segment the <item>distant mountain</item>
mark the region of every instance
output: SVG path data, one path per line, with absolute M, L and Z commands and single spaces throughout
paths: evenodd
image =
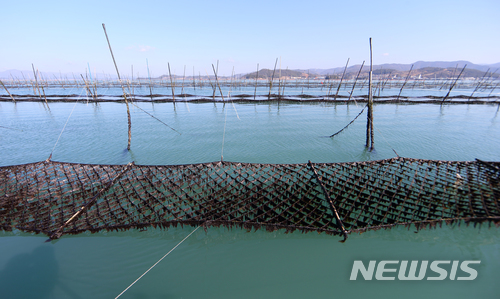
M 493 64 L 487 65 L 493 68 L 500 68 L 500 63 L 497 63 Z
M 458 68 L 454 67 L 441 68 L 437 67 L 426 67 L 420 68 L 414 71 L 413 73 L 413 69 L 411 76 L 431 79 L 432 78 L 455 78 L 459 75 L 463 68 L 463 66 Z M 467 65 L 462 74 L 460 78 L 481 78 L 486 75 L 485 71 L 474 69 L 469 69 Z M 487 75 L 490 77 L 494 77 L 498 78 L 500 75 L 499 73 L 492 74 L 495 70 L 491 68 Z M 398 74 L 401 76 L 402 74 Z
M 466 63 L 467 67 L 462 77 L 475 77 L 482 76 L 489 68 L 491 73 L 500 68 L 500 62 L 495 64 L 483 65 L 475 64 L 468 61 L 436 61 L 432 62 L 424 61 L 418 61 L 412 64 L 382 64 L 373 66 L 374 74 L 380 74 L 382 75 L 392 73 L 396 75 L 403 76 L 397 72 L 408 72 L 413 64 L 412 75 L 433 76 L 445 78 L 447 74 L 452 74 L 456 68 L 456 72 L 460 71 Z M 300 77 L 304 78 L 308 77 L 334 75 L 340 76 L 344 72 L 344 67 L 337 67 L 328 69 L 303 69 L 287 70 L 281 69 L 281 75 L 289 77 Z M 33 70 L 27 70 L 22 71 L 14 69 L 0 72 L 0 79 L 33 80 Z M 58 80 L 62 78 L 70 80 L 74 78 L 79 79 L 81 73 L 84 77 L 86 76 L 84 72 L 67 73 L 41 72 L 39 79 L 48 80 Z M 117 80 L 116 75 L 98 73 L 92 74 L 93 78 L 112 80 Z M 359 71 L 361 64 L 349 66 L 345 72 L 351 76 L 356 75 Z M 259 78 L 271 78 L 273 70 L 265 69 L 259 70 Z M 238 75 L 237 77 L 250 79 L 255 78 L 256 72 Z M 437 71 L 433 73 L 429 70 L 420 72 L 418 70 L 426 68 L 434 68 L 449 69 L 441 72 Z M 368 72 L 369 65 L 365 64 L 361 74 Z M 275 78 L 279 77 L 279 70 L 277 69 L 275 74 Z M 170 78 L 167 74 L 158 78 Z M 483 73 L 473 73 L 474 69 Z M 496 74 L 500 74 L 499 70 Z M 174 75 L 172 77 L 180 77 Z
M 406 77 L 408 71 L 412 68 L 411 76 L 425 78 L 445 78 L 456 77 L 464 66 L 468 65 L 462 74 L 462 78 L 471 77 L 482 77 L 489 69 L 489 76 L 496 77 L 500 77 L 500 72 L 493 73 L 500 68 L 500 63 L 485 65 L 480 65 L 465 61 L 449 61 L 451 62 L 441 61 L 430 62 L 422 61 L 418 61 L 412 64 L 389 64 L 373 65 L 373 75 L 381 75 L 385 76 L 391 74 L 396 77 Z M 310 74 L 311 77 L 317 76 L 331 78 L 340 78 L 346 67 L 338 67 L 327 69 L 305 69 L 293 70 L 298 73 L 302 73 L 302 77 L 306 74 Z M 349 79 L 354 76 L 359 72 L 361 65 L 347 66 L 346 75 Z M 365 64 L 361 72 L 361 77 L 366 76 L 369 70 L 369 65 Z M 246 79 L 248 76 L 255 77 L 255 72 L 241 76 Z M 261 77 L 260 72 L 258 77 Z
M 409 71 L 413 64 L 413 70 L 415 70 L 427 67 L 450 68 L 463 68 L 467 64 L 467 69 L 473 69 L 485 72 L 490 68 L 490 71 L 493 72 L 498 68 L 500 68 L 500 63 L 498 63 L 487 65 L 482 65 L 476 64 L 466 61 L 449 61 L 451 62 L 441 61 L 430 62 L 422 61 L 418 61 L 412 64 L 388 64 L 374 65 L 372 70 L 383 69 L 390 69 L 398 71 Z M 343 72 L 345 67 L 336 67 L 338 68 L 324 69 L 310 69 L 310 71 L 320 75 L 334 74 Z M 357 65 L 349 66 L 346 71 L 348 73 L 358 72 L 361 66 L 360 64 Z M 365 63 L 362 71 L 369 71 L 369 65 Z
M 262 69 L 257 72 L 253 72 L 242 76 L 242 78 L 249 79 L 255 79 L 258 74 L 258 78 L 263 79 L 268 79 L 272 78 L 274 71 L 274 77 L 277 78 L 281 75 L 283 77 L 294 77 L 298 78 L 303 77 L 307 78 L 308 77 L 308 73 L 307 71 L 303 72 L 303 71 L 283 69 L 279 70 Z
M 373 74 L 377 79 L 377 76 L 385 78 L 406 78 L 410 74 L 410 78 L 430 79 L 439 78 L 456 78 L 461 73 L 461 78 L 481 78 L 485 76 L 489 77 L 500 78 L 500 73 L 495 73 L 492 67 L 489 72 L 487 72 L 475 69 L 469 69 L 468 66 L 464 69 L 461 67 L 449 67 L 445 68 L 437 67 L 425 67 L 417 69 L 412 69 L 411 74 L 408 70 L 400 70 L 393 68 L 374 68 Z M 326 79 L 340 79 L 341 73 L 330 74 L 325 76 Z M 346 72 L 346 78 L 351 79 L 355 77 L 359 71 L 359 67 L 355 72 Z M 367 78 L 369 70 L 364 68 L 360 74 L 360 78 Z

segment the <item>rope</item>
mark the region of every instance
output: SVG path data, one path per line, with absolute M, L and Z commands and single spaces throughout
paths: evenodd
M 227 109 L 226 109 L 223 134 L 222 144 L 221 153 L 221 161 L 223 161 L 223 150 L 224 146 L 225 134 L 227 118 Z M 232 79 L 231 80 L 231 84 L 229 88 L 228 95 L 230 101 L 238 119 L 239 121 L 240 119 L 238 113 L 234 104 L 231 97 Z M 233 68 L 233 76 L 234 74 L 234 66 Z M 222 91 L 221 94 L 222 96 Z
M 399 159 L 399 157 L 400 157 L 393 147 L 391 145 L 384 136 L 381 131 L 377 128 L 376 127 L 374 124 L 372 124 L 374 128 L 378 131 L 384 140 L 393 151 Z
M 221 161 L 223 161 L 223 150 L 224 146 L 225 134 L 226 127 L 227 115 L 227 109 L 225 109 L 225 119 L 224 123 L 223 136 L 222 142 L 221 157 Z
M 23 131 L 23 130 L 15 128 L 6 127 L 4 126 L 0 126 L 0 128 L 8 129 L 13 130 Z
M 66 122 L 56 141 L 56 142 L 51 152 L 47 161 L 50 161 L 52 157 L 53 151 L 55 150 L 56 146 L 57 145 L 59 140 L 63 133 L 67 124 L 68 123 L 71 116 L 74 111 L 75 108 L 77 103 L 80 98 L 82 93 L 80 93 L 80 95 L 77 100 L 76 100 L 74 105 L 69 116 L 68 117 Z
M 355 121 L 364 111 L 364 109 L 369 105 L 366 105 L 354 119 L 350 122 L 343 128 L 337 132 L 329 136 L 331 138 L 335 137 L 337 135 L 343 131 Z M 396 155 L 397 157 L 401 157 L 399 155 L 387 140 L 379 129 L 375 127 L 374 123 L 373 126 L 380 134 L 384 140 L 393 151 Z
M 180 135 L 182 134 L 167 124 L 151 114 L 141 108 L 134 103 L 132 102 L 130 102 L 131 104 L 139 109 L 150 116 L 166 126 L 172 130 L 176 132 Z
M 347 128 L 350 125 L 364 112 L 364 109 L 369 105 L 366 105 L 354 119 L 350 122 L 343 128 L 337 132 L 329 136 L 331 138 L 337 135 Z
M 231 82 L 228 93 L 228 96 L 233 108 L 235 111 L 236 115 L 239 121 L 240 120 L 239 116 L 233 101 L 232 102 L 231 93 L 233 84 L 234 70 L 234 66 L 233 68 Z
M 199 226 L 195 229 L 167 253 L 152 266 L 138 278 L 123 291 L 117 296 L 114 298 L 116 299 L 120 297 L 123 294 L 145 275 L 159 263 L 174 250 L 188 238 L 197 230 L 201 227 Z

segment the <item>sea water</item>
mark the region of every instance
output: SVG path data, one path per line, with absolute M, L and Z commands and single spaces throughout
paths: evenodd
M 328 137 L 348 124 L 364 108 L 362 104 L 309 103 L 301 104 L 286 102 L 252 103 L 137 103 L 130 105 L 132 125 L 131 151 L 127 151 L 127 123 L 126 106 L 122 103 L 87 103 L 83 101 L 75 103 L 0 103 L 0 166 L 43 161 L 51 154 L 54 161 L 89 163 L 123 164 L 133 161 L 137 164 L 185 164 L 223 160 L 241 162 L 271 163 L 339 162 L 377 160 L 398 156 L 415 158 L 449 160 L 483 160 L 500 161 L 500 126 L 497 105 L 490 105 L 374 104 L 375 150 L 370 152 L 365 149 L 366 111 L 346 130 L 333 138 Z M 119 298 L 353 298 L 374 297 L 397 298 L 496 298 L 499 293 L 500 234 L 497 227 L 468 227 L 462 224 L 421 231 L 405 227 L 350 235 L 346 243 L 340 243 L 338 237 L 315 233 L 251 231 L 219 228 L 199 229 Z M 152 229 L 141 231 L 86 233 L 76 236 L 64 236 L 58 241 L 43 243 L 48 237 L 18 232 L 0 232 L 0 298 L 114 298 L 191 232 L 193 226 L 166 230 Z M 440 281 L 381 281 L 349 280 L 354 260 L 370 261 L 393 260 L 423 261 L 446 260 L 481 260 L 475 267 L 479 276 L 473 281 L 446 280 Z

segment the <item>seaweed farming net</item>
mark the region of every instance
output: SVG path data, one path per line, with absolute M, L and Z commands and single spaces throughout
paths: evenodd
M 240 227 L 248 230 L 264 228 L 270 231 L 279 230 L 308 232 L 313 231 L 347 237 L 348 233 L 413 224 L 418 228 L 456 222 L 500 224 L 500 162 L 470 161 L 453 162 L 404 158 L 395 158 L 377 161 L 341 163 L 262 164 L 224 162 L 166 166 L 104 165 L 79 164 L 49 161 L 20 165 L 0 167 L 0 229 L 7 231 L 18 230 L 26 232 L 44 233 L 54 240 L 64 234 L 78 234 L 86 231 L 117 230 L 152 227 L 166 228 L 179 225 Z
M 260 94 L 256 96 L 244 93 L 238 94 L 236 92 L 231 94 L 231 102 L 237 102 L 248 103 L 277 102 L 281 101 L 294 103 L 299 102 L 353 103 L 364 103 L 368 102 L 368 96 L 364 94 L 354 95 L 356 96 L 340 95 L 308 94 L 293 94 L 285 95 L 272 93 L 264 95 Z M 390 103 L 429 104 L 500 104 L 500 96 L 496 95 L 482 96 L 456 95 L 447 97 L 429 94 L 424 96 L 401 96 L 395 95 L 373 96 L 374 103 Z M 123 95 L 93 95 L 83 99 L 81 95 L 73 94 L 66 95 L 56 94 L 51 95 L 47 94 L 42 97 L 27 94 L 25 95 L 13 95 L 16 102 L 43 102 L 47 103 L 70 102 L 84 102 L 103 103 L 107 102 L 120 103 L 125 102 Z M 219 95 L 210 96 L 208 95 L 178 94 L 174 96 L 163 94 L 156 94 L 146 95 L 127 95 L 128 99 L 134 102 L 160 103 L 191 102 L 196 103 L 229 102 L 225 97 L 223 98 Z M 9 102 L 13 101 L 10 95 L 4 95 L 0 94 L 0 102 Z

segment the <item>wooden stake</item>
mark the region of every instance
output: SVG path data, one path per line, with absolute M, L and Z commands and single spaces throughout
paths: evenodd
M 361 64 L 360 70 L 359 70 L 354 82 L 353 85 L 349 98 L 348 97 L 347 103 L 349 103 L 350 99 L 351 99 L 354 92 L 355 87 L 358 80 L 360 74 L 364 66 L 365 61 L 363 61 L 362 66 Z
M 471 98 L 472 98 L 474 94 L 479 88 L 482 84 L 490 69 L 489 67 L 488 69 L 481 79 L 480 79 L 478 84 L 474 90 L 473 91 L 471 95 L 469 96 L 468 100 L 469 102 Z
M 82 74 L 81 75 L 81 76 L 86 86 L 86 88 L 87 92 L 91 94 L 92 100 L 93 98 L 95 102 L 96 100 L 96 98 L 95 100 L 94 95 L 91 90 L 87 83 L 87 82 L 84 78 Z
M 37 75 L 34 68 L 34 67 L 33 63 L 32 66 L 35 82 L 38 90 L 38 94 L 41 100 L 41 94 L 40 89 L 37 78 Z
M 185 79 L 186 65 L 184 65 L 183 82 L 182 80 L 181 95 L 185 94 L 184 93 L 184 83 Z
M 116 176 L 112 180 L 108 182 L 108 184 L 99 190 L 97 194 L 86 203 L 86 204 L 79 208 L 79 210 L 62 225 L 58 230 L 51 234 L 49 238 L 46 242 L 48 242 L 59 238 L 62 236 L 64 228 L 76 219 L 86 210 L 94 205 L 97 200 L 108 190 L 113 186 L 118 179 L 134 165 L 134 162 L 130 162 L 132 163 L 127 164 L 123 170 Z
M 1 85 L 2 85 L 9 95 L 15 104 L 15 102 L 16 102 L 12 95 L 10 93 L 7 88 L 1 80 L 0 81 Z
M 213 87 L 213 93 L 212 97 L 215 103 L 215 95 L 217 87 L 217 82 Z M 215 71 L 214 71 L 216 78 L 218 73 L 219 60 L 217 60 L 217 66 Z M 208 77 L 208 72 L 207 75 Z
M 280 99 L 281 89 L 281 57 L 280 55 L 280 59 L 279 62 L 280 60 L 279 73 L 279 77 L 278 92 L 278 100 Z
M 220 92 L 222 101 L 225 102 L 224 100 L 223 93 L 222 93 L 220 85 L 218 81 L 217 72 L 213 64 L 212 65 L 213 71 L 215 75 L 216 85 L 218 88 Z
M 272 76 L 270 82 L 270 87 L 268 97 L 269 100 L 271 96 L 271 93 L 274 77 L 275 72 L 278 60 L 278 58 L 276 58 L 276 60 Z
M 336 94 L 334 98 L 334 102 L 335 101 L 337 97 L 343 81 L 348 65 L 350 59 L 349 57 L 346 63 L 346 65 L 343 72 L 339 85 L 337 89 Z
M 458 76 L 457 77 L 453 84 L 451 86 L 448 92 L 444 98 L 443 99 L 441 103 L 441 104 L 444 103 L 444 102 L 448 97 L 452 90 L 462 74 L 465 69 L 467 65 L 466 63 L 465 65 Z
M 130 111 L 128 103 L 128 101 L 124 87 L 122 83 L 115 59 L 112 50 L 106 30 L 105 25 L 103 22 L 102 25 L 106 38 L 110 51 L 112 58 L 118 77 L 120 85 L 121 85 L 125 101 L 127 110 L 128 122 L 128 141 L 127 150 L 130 150 L 131 138 L 131 118 Z
M 254 101 L 256 98 L 257 87 L 258 81 L 256 80 L 258 80 L 259 64 L 257 64 L 257 69 L 255 81 L 255 86 L 254 97 Z
M 193 89 L 195 90 L 196 89 L 195 76 L 195 69 L 193 65 Z
M 171 88 L 172 92 L 173 102 L 175 102 L 175 98 L 174 87 L 175 89 L 173 82 L 171 73 L 170 68 L 169 62 L 168 64 L 169 75 L 171 83 Z
M 374 143 L 373 136 L 374 138 L 373 127 L 373 106 L 372 83 L 372 72 L 373 68 L 372 55 L 372 40 L 370 37 L 369 41 L 370 47 L 370 61 L 369 82 L 368 105 L 367 121 L 366 142 L 366 147 L 368 147 L 371 152 L 374 148 Z
M 396 101 L 399 101 L 399 99 L 403 89 L 407 82 L 410 76 L 410 74 L 413 68 L 413 65 L 412 65 L 403 84 L 401 88 L 397 98 Z
M 148 59 L 146 59 L 147 67 L 147 68 L 149 83 L 150 97 L 153 102 L 152 91 L 152 82 L 150 73 L 149 68 Z

